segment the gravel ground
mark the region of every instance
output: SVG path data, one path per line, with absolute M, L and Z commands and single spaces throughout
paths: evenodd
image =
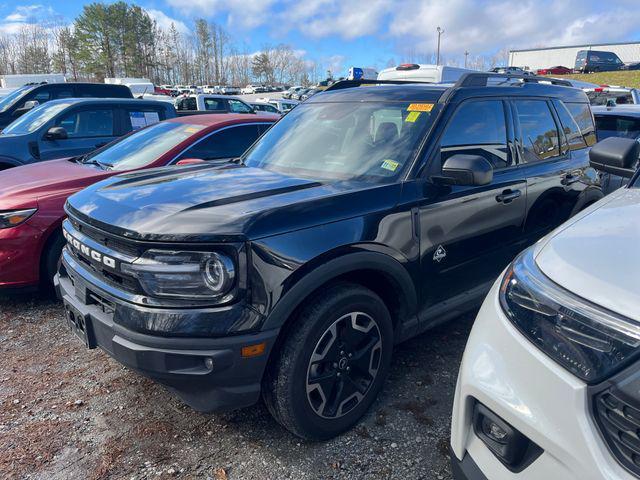
M 262 404 L 241 411 L 218 415 L 199 414 L 185 406 L 162 387 L 122 367 L 100 350 L 87 351 L 66 328 L 60 304 L 52 300 L 35 296 L 0 298 L 0 341 L 2 348 L 0 367 L 0 478 L 25 478 L 48 479 L 86 478 L 145 479 L 149 478 L 272 479 L 325 479 L 329 478 L 370 479 L 451 479 L 447 450 L 450 426 L 450 415 L 458 367 L 473 317 L 468 315 L 399 346 L 395 354 L 390 376 L 380 397 L 368 414 L 354 430 L 328 442 L 312 443 L 302 442 L 281 428 L 270 416 Z

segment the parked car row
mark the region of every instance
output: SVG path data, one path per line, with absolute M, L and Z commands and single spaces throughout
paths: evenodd
M 631 177 L 640 152 L 631 124 L 616 120 L 616 134 L 607 135 L 608 111 L 623 112 L 621 106 L 593 113 L 586 92 L 552 79 L 503 73 L 463 72 L 454 84 L 407 82 L 406 75 L 447 75 L 449 71 L 410 64 L 383 71 L 386 80 L 350 80 L 323 87 L 282 117 L 255 111 L 273 104 L 256 101 L 251 115 L 228 113 L 185 116 L 151 123 L 89 154 L 17 168 L 0 174 L 0 286 L 7 288 L 53 282 L 71 329 L 89 349 L 100 348 L 124 365 L 164 385 L 194 409 L 208 412 L 248 406 L 262 398 L 275 420 L 294 434 L 309 441 L 331 438 L 354 426 L 377 398 L 388 372 L 394 346 L 485 302 L 471 336 L 459 378 L 452 425 L 452 462 L 456 479 L 509 478 L 623 478 L 639 456 L 635 355 L 640 337 L 633 301 L 638 299 L 633 211 L 636 180 L 605 198 L 604 176 Z M 190 94 L 179 100 L 178 110 L 227 111 L 206 106 L 235 99 L 208 94 Z

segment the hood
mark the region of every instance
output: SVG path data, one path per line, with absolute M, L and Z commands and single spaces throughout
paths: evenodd
M 96 169 L 89 165 L 82 165 L 72 162 L 67 159 L 60 159 L 16 167 L 0 172 L 0 210 L 12 208 L 36 202 L 38 198 L 66 191 L 72 192 L 111 173 Z
M 295 177 L 263 169 L 231 164 L 222 166 L 200 165 L 160 168 L 138 173 L 122 175 L 100 182 L 70 197 L 67 208 L 70 212 L 87 222 L 112 233 L 141 240 L 188 241 L 220 241 L 257 238 L 359 215 L 397 202 L 400 187 L 388 188 L 367 186 L 350 182 L 325 183 Z
M 553 281 L 577 295 L 608 309 L 640 322 L 640 279 L 640 223 L 636 221 L 640 216 L 640 188 L 622 188 L 589 209 L 568 224 L 555 231 L 537 251 L 536 262 L 542 271 Z

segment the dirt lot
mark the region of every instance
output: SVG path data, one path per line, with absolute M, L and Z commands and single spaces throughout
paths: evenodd
M 54 301 L 36 297 L 0 298 L 0 342 L 2 349 L 0 368 L 0 478 L 66 479 L 71 478 L 133 478 L 288 479 L 347 478 L 451 479 L 447 450 L 451 408 L 458 366 L 472 319 L 471 315 L 415 339 L 398 347 L 389 379 L 381 396 L 367 416 L 356 429 L 334 440 L 323 443 L 305 443 L 292 436 L 273 421 L 262 404 L 245 410 L 222 415 L 203 415 L 190 410 L 161 387 L 123 368 L 100 350 L 87 351 L 65 326 L 60 305 Z

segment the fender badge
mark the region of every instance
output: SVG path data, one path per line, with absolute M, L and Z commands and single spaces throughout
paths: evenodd
M 445 258 L 447 254 L 446 251 L 442 245 L 439 245 L 434 253 L 433 258 L 433 260 L 439 263 L 440 262 Z

